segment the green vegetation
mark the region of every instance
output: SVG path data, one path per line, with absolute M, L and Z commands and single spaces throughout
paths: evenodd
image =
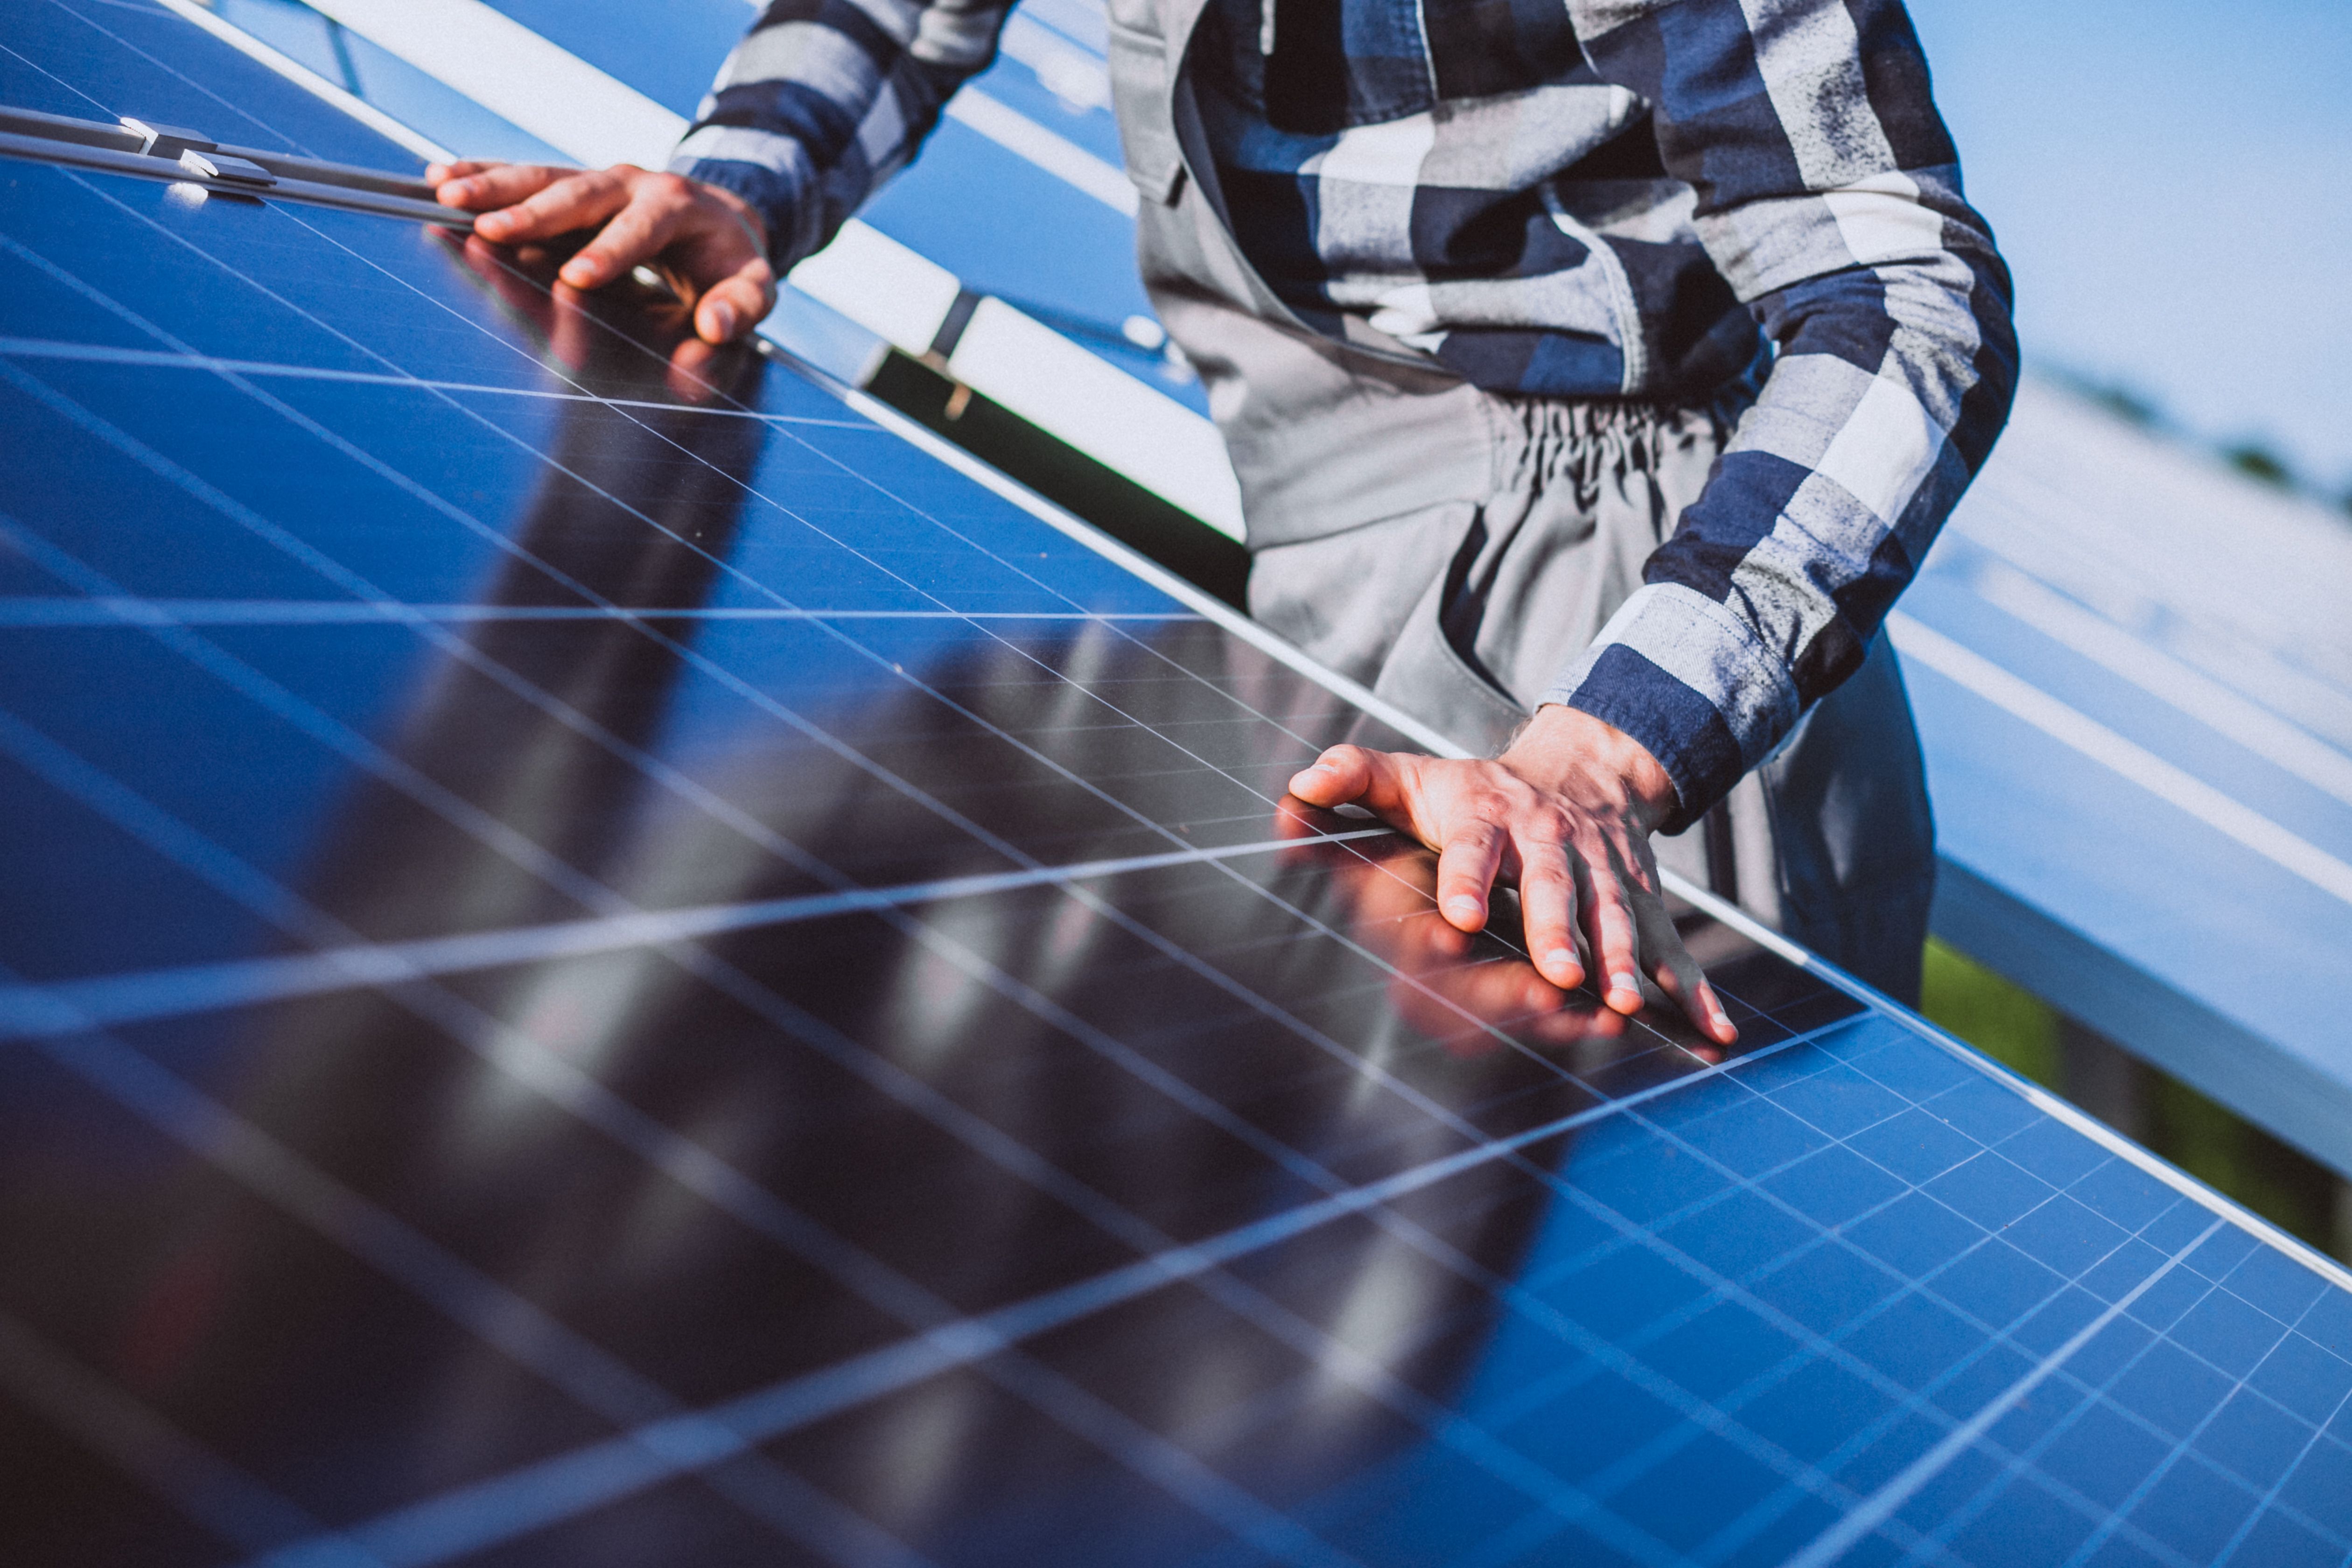
M 1938 941 L 1930 940 L 1926 951 L 1921 1012 L 1932 1022 L 2034 1082 L 2057 1089 L 2061 1077 L 2058 1014 L 2038 998 Z
M 2352 517 L 2352 489 L 2333 495 L 2327 486 L 2297 473 L 2293 464 L 2264 441 L 2249 438 L 2227 445 L 2214 443 L 2186 429 L 2149 395 L 2126 384 L 2071 367 L 2042 365 L 2039 373 L 2128 424 L 2158 436 L 2207 447 L 2235 471 L 2260 483 L 2311 497 L 2324 505 L 2333 505 Z
M 2164 421 L 2161 412 L 2152 401 L 2126 387 L 2111 384 L 2087 385 L 2084 389 L 2091 399 L 2129 423 L 2143 428 L 2155 429 Z
M 2260 482 L 2284 489 L 2295 489 L 2296 479 L 2287 464 L 2269 448 L 2255 443 L 2243 443 L 2227 449 L 2223 455 L 2229 465 L 2242 474 Z
M 2332 1172 L 2179 1081 L 2151 1068 L 2141 1068 L 2148 1147 L 2188 1173 L 2321 1250 L 2352 1258 L 2336 1217 L 2340 1183 Z M 2049 1005 L 1939 942 L 1930 942 L 1926 955 L 1922 1011 L 1931 1021 L 2038 1084 L 2065 1093 L 2061 1017 Z
M 2170 1162 L 2322 1251 L 2346 1256 L 2348 1250 L 2337 1225 L 2338 1182 L 2330 1171 L 2176 1079 L 2149 1071 L 2149 1145 Z

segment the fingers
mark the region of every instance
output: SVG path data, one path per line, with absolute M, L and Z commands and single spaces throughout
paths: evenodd
M 593 228 L 599 232 L 561 268 L 560 280 L 573 289 L 591 289 L 613 282 L 640 265 L 661 258 L 691 306 L 697 336 L 714 345 L 746 334 L 775 305 L 776 285 L 759 216 L 737 197 L 680 176 L 651 173 L 627 163 L 587 173 L 541 166 L 470 162 L 432 166 L 427 173 L 442 203 L 478 213 L 474 233 L 493 244 L 521 244 Z
M 667 176 L 623 180 L 619 171 L 612 171 L 621 201 L 608 212 L 601 195 L 592 198 L 583 194 L 582 210 L 594 215 L 569 225 L 575 229 L 608 217 L 600 232 L 562 267 L 560 275 L 565 283 L 583 289 L 597 288 L 622 276 L 639 264 L 655 258 L 669 247 L 694 205 L 687 181 Z M 551 191 L 537 200 L 546 201 L 557 194 Z
M 476 232 L 487 240 L 510 245 L 551 238 L 598 225 L 627 204 L 626 187 L 619 181 L 603 174 L 576 175 L 550 184 L 517 202 L 483 212 L 476 220 Z
M 436 198 L 444 205 L 469 211 L 483 212 L 507 207 L 522 201 L 566 179 L 577 176 L 581 172 L 547 166 L 469 161 L 427 170 L 427 182 L 436 187 Z
M 1575 935 L 1577 900 L 1569 849 L 1557 842 L 1521 840 L 1518 846 L 1519 870 L 1518 886 L 1525 935 L 1530 958 L 1546 980 L 1562 990 L 1572 990 L 1584 984 L 1585 971 L 1577 951 Z
M 436 186 L 450 180 L 465 178 L 501 165 L 499 160 L 457 160 L 446 163 L 436 162 L 427 164 L 424 176 L 425 184 Z
M 1498 826 L 1475 820 L 1458 826 L 1441 849 L 1438 869 L 1437 899 L 1440 910 L 1448 923 L 1464 931 L 1477 931 L 1486 923 L 1489 891 L 1502 867 L 1506 836 Z
M 1654 894 L 1640 893 L 1633 895 L 1642 948 L 1651 961 L 1651 978 L 1703 1034 L 1727 1047 L 1736 1041 L 1738 1034 L 1720 1001 L 1683 943 L 1662 901 Z
M 1328 748 L 1309 767 L 1294 775 L 1288 784 L 1289 792 L 1312 805 L 1329 807 L 1358 803 L 1396 826 L 1412 826 L 1404 770 L 1415 760 L 1349 744 Z
M 746 332 L 772 309 L 775 301 L 774 274 L 764 256 L 748 257 L 736 270 L 706 288 L 695 310 L 696 332 L 706 342 L 722 344 Z
M 1330 748 L 1289 781 L 1290 793 L 1310 805 L 1329 808 L 1358 803 L 1439 851 L 1434 895 L 1444 925 L 1458 932 L 1477 932 L 1487 925 L 1496 879 L 1507 876 L 1517 883 L 1528 952 L 1541 981 L 1566 993 L 1589 984 L 1613 1015 L 1631 1017 L 1643 1007 L 1643 977 L 1648 975 L 1708 1039 L 1727 1047 L 1738 1037 L 1727 1012 L 1680 940 L 1657 890 L 1646 843 L 1647 819 L 1625 807 L 1622 795 L 1584 799 L 1549 781 L 1530 781 L 1503 763 L 1449 761 L 1343 745 Z M 1587 953 L 1578 952 L 1580 929 Z
M 1594 985 L 1610 1009 L 1630 1016 L 1643 1005 L 1639 983 L 1637 928 L 1623 883 L 1616 876 L 1586 873 L 1580 889 L 1585 903 L 1585 931 L 1595 968 Z
M 725 342 L 749 331 L 773 308 L 777 293 L 776 276 L 768 256 L 764 226 L 756 213 L 730 193 L 668 176 L 651 176 L 646 195 L 681 196 L 686 204 L 672 225 L 667 258 L 672 273 L 684 284 L 698 334 L 708 342 Z

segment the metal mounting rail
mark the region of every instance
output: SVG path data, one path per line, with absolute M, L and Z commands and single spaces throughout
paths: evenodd
M 0 155 L 195 185 L 225 195 L 251 198 L 270 197 L 428 223 L 460 231 L 471 231 L 471 215 L 439 205 L 422 179 L 277 152 L 218 143 L 198 132 L 127 117 L 116 123 L 84 121 L 0 105 Z

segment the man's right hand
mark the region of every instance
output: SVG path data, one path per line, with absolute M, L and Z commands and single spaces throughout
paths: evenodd
M 477 214 L 473 231 L 485 241 L 517 246 L 596 227 L 600 232 L 561 268 L 561 280 L 575 289 L 591 289 L 625 277 L 637 265 L 651 264 L 663 271 L 692 308 L 696 334 L 710 343 L 724 343 L 750 331 L 774 305 L 777 291 L 764 224 L 756 211 L 731 192 L 690 179 L 625 164 L 593 173 L 543 166 L 471 161 L 429 166 L 425 176 L 441 204 Z

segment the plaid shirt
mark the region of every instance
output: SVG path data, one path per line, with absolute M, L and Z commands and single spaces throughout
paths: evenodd
M 1985 223 L 1962 199 L 1957 155 L 1930 99 L 1927 66 L 1900 0 L 1576 0 L 1545 5 L 1477 0 L 1210 0 L 1187 61 L 1234 239 L 1276 295 L 1306 324 L 1341 340 L 1434 360 L 1476 384 L 1502 393 L 1700 403 L 1769 364 L 1762 386 L 1702 495 L 1645 566 L 1645 583 L 1543 698 L 1600 716 L 1643 742 L 1673 777 L 1687 824 L 1783 740 L 1807 708 L 1850 674 L 1999 432 L 2017 376 L 2008 278 Z M 956 86 L 988 63 L 1008 7 L 972 0 L 774 0 L 726 66 L 672 168 L 739 192 L 766 214 L 780 263 L 813 251 L 921 142 Z

